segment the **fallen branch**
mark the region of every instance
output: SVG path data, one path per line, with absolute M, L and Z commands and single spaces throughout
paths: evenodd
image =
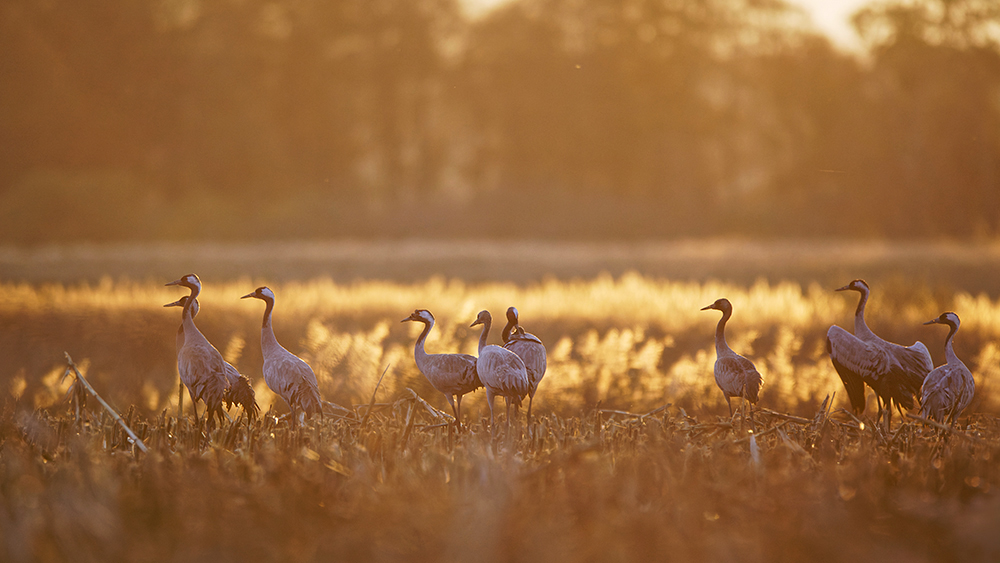
M 428 403 L 413 390 L 411 388 L 407 388 L 415 400 L 423 405 L 424 407 L 433 417 L 446 420 L 450 419 L 454 420 L 455 418 L 437 409 Z
M 124 430 L 140 450 L 144 453 L 148 452 L 147 448 L 142 441 L 126 424 L 117 411 L 108 404 L 103 399 L 89 383 L 80 372 L 68 353 L 64 352 L 68 364 L 67 373 L 71 370 L 75 376 L 77 382 L 81 383 L 90 394 L 97 399 L 104 408 L 109 412 L 112 417 Z
M 777 412 L 765 407 L 761 407 L 756 409 L 757 412 L 762 412 L 781 419 L 802 424 L 812 424 L 815 420 Z
M 956 430 L 953 428 L 922 416 L 909 413 L 905 413 L 905 416 L 911 419 L 922 422 L 936 428 L 966 439 L 978 444 L 989 444 L 989 442 Z
M 640 420 L 661 412 L 672 405 L 668 403 L 646 413 L 641 414 L 618 410 L 610 409 L 598 409 L 600 413 L 612 414 L 616 414 L 640 419 Z

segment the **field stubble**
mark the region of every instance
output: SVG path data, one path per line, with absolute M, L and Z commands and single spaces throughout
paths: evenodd
M 314 366 L 324 398 L 357 410 L 368 404 L 380 372 L 390 366 L 376 397 L 379 407 L 363 427 L 356 419 L 327 418 L 296 431 L 268 416 L 254 427 L 251 441 L 228 424 L 205 439 L 177 418 L 176 309 L 161 308 L 179 294 L 155 283 L 122 280 L 75 284 L 10 282 L 0 285 L 0 389 L 7 390 L 0 425 L 0 548 L 8 560 L 329 560 L 692 560 L 745 561 L 940 560 L 987 561 L 1000 559 L 1000 499 L 997 375 L 1000 370 L 1000 304 L 987 295 L 884 276 L 874 278 L 868 325 L 894 342 L 924 341 L 940 365 L 945 332 L 920 323 L 953 309 L 964 321 L 954 346 L 976 377 L 977 393 L 958 434 L 945 440 L 911 420 L 887 434 L 859 426 L 838 408 L 847 405 L 842 386 L 825 353 L 825 331 L 832 323 L 850 328 L 856 299 L 814 282 L 687 282 L 628 273 L 580 279 L 474 283 L 437 277 L 422 281 L 219 281 L 206 277 L 198 326 L 241 371 L 254 379 L 262 410 L 284 411 L 261 380 L 259 339 L 261 308 L 238 298 L 265 282 L 278 294 L 273 323 L 279 340 Z M 517 437 L 491 448 L 481 421 L 488 414 L 481 391 L 463 401 L 471 432 L 455 433 L 408 391 L 445 410 L 446 403 L 417 372 L 411 355 L 418 328 L 399 322 L 415 308 L 428 308 L 438 318 L 427 351 L 474 353 L 478 332 L 467 328 L 481 308 L 500 315 L 509 304 L 519 307 L 525 327 L 547 343 L 550 364 L 534 405 L 539 420 L 529 436 L 521 421 Z M 758 414 L 761 465 L 752 465 L 744 425 L 733 426 L 712 376 L 716 314 L 698 310 L 725 295 L 736 309 L 727 330 L 731 346 L 754 361 L 766 379 L 762 397 Z M 99 392 L 124 411 L 152 452 L 139 455 L 109 418 L 89 406 L 79 426 L 66 406 L 63 351 L 72 354 Z

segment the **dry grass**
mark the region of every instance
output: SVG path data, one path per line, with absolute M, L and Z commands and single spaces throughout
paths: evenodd
M 316 420 L 299 430 L 265 416 L 249 437 L 229 424 L 205 437 L 178 418 L 174 341 L 179 311 L 160 306 L 177 298 L 178 289 L 127 281 L 69 285 L 0 284 L 0 390 L 8 395 L 0 411 L 0 559 L 13 561 L 202 560 L 493 560 L 628 561 L 670 558 L 685 561 L 998 560 L 1000 421 L 996 383 L 1000 370 L 1000 302 L 989 297 L 879 279 L 869 309 L 869 326 L 892 341 L 923 340 L 941 364 L 944 331 L 920 323 L 950 309 L 964 319 L 955 347 L 977 377 L 977 395 L 958 432 L 946 438 L 911 420 L 885 434 L 838 411 L 847 399 L 824 351 L 825 330 L 834 323 L 849 327 L 856 299 L 809 282 L 681 282 L 630 274 L 569 281 L 552 279 L 527 285 L 432 278 L 426 281 L 336 283 L 328 279 L 268 284 L 278 293 L 274 322 L 279 341 L 314 365 L 324 397 L 344 405 L 367 405 L 380 372 L 391 366 L 375 399 L 380 405 L 364 426 L 357 416 Z M 429 351 L 474 352 L 478 332 L 467 328 L 481 308 L 500 316 L 508 304 L 519 307 L 524 325 L 548 344 L 550 367 L 534 404 L 538 420 L 529 434 L 521 417 L 513 436 L 489 443 L 482 392 L 462 403 L 471 431 L 457 433 L 407 389 L 441 410 L 448 407 L 412 364 L 412 347 L 418 328 L 398 322 L 417 307 L 433 310 L 438 322 L 427 343 Z M 259 325 L 262 305 L 237 299 L 263 281 L 218 282 L 206 277 L 198 326 L 229 360 L 254 379 L 263 411 L 283 412 L 260 378 Z M 716 313 L 698 310 L 722 295 L 734 302 L 729 344 L 755 361 L 766 380 L 757 420 L 761 465 L 753 466 L 745 426 L 722 417 L 727 407 L 711 376 Z M 89 407 L 78 425 L 65 400 L 63 351 L 70 351 L 98 390 L 120 408 L 151 451 L 140 455 L 108 417 Z
M 977 414 L 962 433 L 942 440 L 930 430 L 908 422 L 887 436 L 869 427 L 862 431 L 845 415 L 821 410 L 803 421 L 758 412 L 760 465 L 753 465 L 740 420 L 695 417 L 672 405 L 644 418 L 591 410 L 571 418 L 543 415 L 529 436 L 521 424 L 491 446 L 487 430 L 476 421 L 469 432 L 456 433 L 411 397 L 381 407 L 363 427 L 356 417 L 315 421 L 296 430 L 269 417 L 254 425 L 249 442 L 241 426 L 221 428 L 207 437 L 165 413 L 147 418 L 130 410 L 125 417 L 151 450 L 140 455 L 107 416 L 89 415 L 77 426 L 71 415 L 57 411 L 3 415 L 0 436 L 0 551 L 9 561 L 206 560 L 544 561 L 641 560 L 720 561 L 997 560 L 1000 550 L 995 531 L 1000 522 L 1000 465 L 1000 419 Z

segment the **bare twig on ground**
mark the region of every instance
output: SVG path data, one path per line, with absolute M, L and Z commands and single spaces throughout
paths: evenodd
M 113 408 L 101 397 L 80 372 L 68 353 L 64 352 L 68 366 L 67 369 L 72 371 L 75 376 L 77 381 L 81 383 L 92 396 L 96 398 L 112 417 L 124 430 L 142 452 L 147 453 L 148 451 L 145 445 L 124 421 L 114 408 Z

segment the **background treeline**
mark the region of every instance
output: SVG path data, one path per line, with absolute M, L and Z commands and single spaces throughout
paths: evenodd
M 69 240 L 438 236 L 576 238 L 630 238 L 713 235 L 784 236 L 997 237 L 1000 228 L 1000 3 L 971 0 L 930 0 L 871 4 L 853 18 L 867 49 L 862 55 L 842 53 L 806 26 L 804 14 L 776 0 L 515 0 L 480 18 L 469 18 L 456 0 L 228 1 L 6 0 L 0 11 L 0 241 L 23 243 Z

